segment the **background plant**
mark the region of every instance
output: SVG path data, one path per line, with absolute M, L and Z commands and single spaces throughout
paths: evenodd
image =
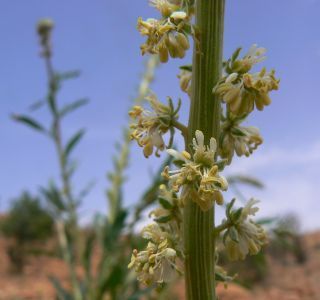
M 140 247 L 144 242 L 134 233 L 135 224 L 139 221 L 144 210 L 154 203 L 157 198 L 158 191 L 157 186 L 164 181 L 159 175 L 155 176 L 137 204 L 130 208 L 125 208 L 123 204 L 123 188 L 125 181 L 125 173 L 128 166 L 130 147 L 130 138 L 127 127 L 124 129 L 122 138 L 116 146 L 116 153 L 113 158 L 114 169 L 106 175 L 110 185 L 106 193 L 109 214 L 105 215 L 100 213 L 94 218 L 93 223 L 86 228 L 82 228 L 79 224 L 78 210 L 82 200 L 90 190 L 90 184 L 77 194 L 71 180 L 76 169 L 76 165 L 71 155 L 83 136 L 85 131 L 81 128 L 64 144 L 62 121 L 66 116 L 87 103 L 87 99 L 81 99 L 60 108 L 57 95 L 64 81 L 75 78 L 79 75 L 78 71 L 59 73 L 52 67 L 52 58 L 51 35 L 53 27 L 53 22 L 47 19 L 39 22 L 37 29 L 40 39 L 40 43 L 48 77 L 48 94 L 45 101 L 39 102 L 32 105 L 32 111 L 46 107 L 52 117 L 51 124 L 48 129 L 34 118 L 28 115 L 13 115 L 14 120 L 24 124 L 49 138 L 55 146 L 60 169 L 60 188 L 58 183 L 51 181 L 46 187 L 42 187 L 41 191 L 47 201 L 54 219 L 62 257 L 68 267 L 70 284 L 71 288 L 66 288 L 64 282 L 53 276 L 49 277 L 55 288 L 59 299 L 88 299 L 92 300 L 97 299 L 140 299 L 141 295 L 154 300 L 154 297 L 149 289 L 141 288 L 123 262 L 123 258 L 131 247 Z M 153 79 L 155 69 L 158 64 L 158 57 L 151 57 L 147 62 L 138 90 L 138 94 L 134 101 L 137 104 L 142 103 L 149 90 L 149 86 Z M 155 299 L 160 299 L 159 291 Z M 131 217 L 129 211 L 134 211 Z M 167 164 L 171 160 L 165 160 Z M 163 290 L 163 295 L 167 291 Z
M 18 273 L 22 272 L 29 254 L 38 254 L 44 250 L 40 246 L 52 236 L 53 232 L 53 219 L 47 209 L 43 207 L 43 204 L 38 197 L 35 197 L 24 191 L 21 196 L 13 200 L 11 207 L 8 213 L 1 222 L 1 230 L 2 234 L 11 240 L 11 241 L 7 247 L 7 253 L 11 263 L 13 271 Z M 39 242 L 41 245 L 37 245 Z

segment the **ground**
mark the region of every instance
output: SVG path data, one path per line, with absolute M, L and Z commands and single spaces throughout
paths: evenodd
M 320 300 L 320 231 L 303 235 L 303 244 L 307 255 L 307 259 L 304 264 L 299 264 L 291 260 L 284 262 L 268 257 L 269 270 L 267 276 L 263 281 L 253 286 L 251 290 L 246 289 L 237 285 L 231 283 L 226 290 L 221 284 L 218 288 L 219 300 L 286 300 Z M 12 274 L 8 273 L 9 265 L 5 250 L 6 241 L 0 238 L 0 300 L 54 300 L 54 291 L 47 277 L 53 275 L 67 282 L 67 271 L 63 263 L 58 259 L 53 257 L 43 256 L 29 259 L 27 266 L 22 274 Z M 184 300 L 182 282 L 175 290 L 179 291 L 180 298 Z

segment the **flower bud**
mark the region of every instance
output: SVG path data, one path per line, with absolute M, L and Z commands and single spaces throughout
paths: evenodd
M 48 36 L 53 28 L 54 26 L 54 24 L 52 20 L 50 19 L 43 19 L 39 21 L 37 25 L 37 31 L 40 36 Z
M 190 47 L 189 41 L 185 34 L 178 32 L 176 36 L 176 39 L 181 47 L 185 50 L 188 50 Z
M 181 11 L 175 11 L 177 12 L 173 12 L 170 17 L 172 19 L 175 21 L 179 21 L 184 20 L 187 18 L 187 14 L 185 12 Z
M 169 57 L 168 50 L 165 46 L 160 46 L 159 49 L 159 58 L 162 63 L 166 63 L 167 62 Z

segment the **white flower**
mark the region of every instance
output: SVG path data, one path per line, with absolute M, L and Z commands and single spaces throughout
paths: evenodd
M 265 231 L 262 226 L 256 223 L 252 220 L 248 219 L 250 215 L 254 215 L 258 211 L 258 207 L 253 206 L 259 202 L 254 199 L 250 199 L 245 206 L 241 209 L 241 214 L 238 218 L 226 232 L 224 242 L 228 255 L 231 260 L 243 260 L 248 254 L 252 255 L 256 254 L 260 251 L 262 246 L 267 243 L 267 236 Z
M 192 72 L 188 70 L 184 69 L 181 69 L 179 74 L 178 77 L 180 81 L 180 86 L 181 90 L 188 94 L 190 98 L 191 96 L 191 86 Z
M 154 217 L 154 221 L 161 224 L 165 223 L 174 226 L 179 232 L 181 228 L 182 216 L 182 207 L 183 205 L 180 199 L 176 193 L 170 189 L 169 189 L 162 183 L 159 188 L 159 195 L 158 197 L 160 206 L 150 212 L 149 216 Z
M 128 268 L 133 268 L 138 275 L 137 277 L 140 282 L 147 285 L 151 285 L 153 283 L 160 283 L 169 281 L 173 277 L 175 273 L 182 273 L 176 264 L 177 256 L 177 251 L 173 248 L 175 242 L 173 237 L 169 233 L 162 230 L 158 224 L 155 223 L 148 226 L 143 229 L 143 237 L 149 241 L 146 250 L 138 252 L 137 250 L 134 250 Z
M 263 144 L 263 139 L 260 134 L 258 127 L 249 126 L 249 127 L 240 126 L 240 123 L 245 119 L 241 118 L 234 118 L 228 115 L 228 118 L 222 122 L 221 129 L 221 139 L 220 137 L 221 144 L 219 150 L 219 154 L 222 158 L 226 158 L 230 164 L 235 153 L 239 156 L 248 156 L 253 153 L 253 151 L 257 149 L 259 145 Z
M 138 20 L 138 29 L 141 34 L 148 37 L 145 43 L 140 46 L 142 55 L 146 53 L 155 54 L 159 54 L 160 62 L 167 62 L 170 56 L 173 58 L 183 58 L 186 52 L 190 47 L 188 36 L 184 29 L 185 25 L 189 22 L 186 13 L 181 11 L 177 11 L 172 13 L 166 18 L 164 20 L 148 19 L 144 21 L 140 18 Z M 160 5 L 157 1 L 156 5 Z M 170 9 L 166 12 L 169 13 Z
M 201 163 L 206 166 L 210 166 L 209 167 L 213 165 L 215 161 L 215 157 L 217 146 L 216 140 L 214 138 L 210 138 L 210 141 L 209 146 L 205 146 L 204 143 L 204 136 L 201 130 L 196 130 L 195 134 L 195 138 L 193 138 L 194 159 L 195 163 Z
M 246 203 L 246 204 L 243 208 L 241 214 L 241 218 L 242 220 L 246 220 L 249 216 L 250 215 L 255 216 L 256 212 L 260 211 L 259 210 L 259 209 L 256 205 L 254 208 L 254 205 L 260 202 L 259 200 L 252 198 Z
M 275 71 L 268 72 L 263 68 L 260 72 L 253 74 L 248 73 L 255 63 L 256 64 L 265 59 L 264 55 L 266 51 L 264 48 L 258 48 L 257 45 L 253 45 L 248 52 L 242 59 L 237 59 L 241 49 L 237 49 L 231 58 L 225 64 L 226 75 L 220 80 L 212 91 L 222 99 L 227 105 L 229 111 L 236 116 L 242 116 L 251 112 L 255 107 L 259 110 L 263 110 L 264 106 L 270 105 L 271 101 L 269 94 L 272 90 L 277 90 L 280 82 L 274 77 Z
M 183 11 L 175 11 L 177 12 L 173 12 L 170 16 L 170 18 L 174 19 L 175 21 L 179 20 L 183 20 L 187 19 L 188 15 Z
M 155 95 L 151 95 L 145 99 L 149 101 L 152 111 L 146 110 L 139 106 L 134 106 L 132 110 L 128 113 L 132 118 L 136 120 L 136 123 L 131 124 L 130 127 L 132 129 L 131 134 L 131 138 L 136 140 L 139 146 L 143 147 L 143 152 L 145 157 L 149 157 L 153 152 L 154 148 L 156 148 L 155 156 L 159 156 L 159 151 L 163 151 L 165 148 L 165 143 L 163 137 L 169 130 L 171 125 L 171 121 L 177 118 L 177 111 L 173 111 L 171 107 L 165 105 L 158 101 Z
M 176 5 L 167 0 L 150 0 L 150 5 L 154 7 L 158 10 L 159 10 L 163 17 L 169 17 L 172 13 L 178 9 L 179 9 L 179 6 Z
M 242 70 L 243 68 L 246 72 L 250 70 L 254 64 L 256 64 L 265 60 L 267 58 L 263 55 L 266 53 L 266 49 L 262 47 L 258 47 L 257 44 L 253 44 L 247 53 L 243 58 L 241 61 L 242 65 Z
M 191 199 L 199 205 L 201 209 L 205 211 L 211 208 L 215 200 L 217 204 L 223 204 L 223 197 L 220 191 L 224 191 L 228 188 L 228 184 L 225 178 L 218 173 L 218 167 L 216 163 L 215 157 L 217 146 L 215 139 L 211 138 L 208 147 L 204 142 L 204 136 L 201 131 L 197 130 L 192 145 L 194 152 L 192 157 L 188 152 L 184 151 L 180 153 L 172 149 L 166 151 L 175 158 L 179 163 L 180 169 L 170 171 L 168 167 L 165 168 L 162 174 L 169 182 L 172 188 L 175 192 L 179 192 L 183 188 L 181 199 L 184 202 Z
M 231 83 L 235 81 L 238 77 L 238 73 L 232 73 L 229 75 L 228 76 L 225 81 L 227 83 Z

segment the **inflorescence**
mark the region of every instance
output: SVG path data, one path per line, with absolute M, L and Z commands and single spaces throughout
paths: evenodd
M 158 10 L 161 15 L 161 19 L 150 18 L 145 20 L 139 17 L 137 26 L 141 35 L 146 36 L 147 38 L 146 42 L 140 46 L 142 54 L 148 53 L 153 54 L 158 54 L 161 62 L 168 62 L 169 56 L 173 58 L 183 58 L 186 52 L 190 47 L 189 36 L 193 31 L 190 21 L 192 16 L 192 9 L 182 1 L 158 0 L 150 0 L 150 4 Z
M 186 137 L 187 127 L 178 122 L 178 114 L 181 102 L 174 108 L 172 100 L 168 97 L 168 105 L 162 104 L 153 93 L 146 99 L 150 104 L 151 112 L 140 106 L 133 107 L 129 114 L 135 121 L 131 126 L 131 137 L 142 147 L 145 157 L 151 156 L 156 148 L 155 156 L 167 148 L 167 153 L 174 158 L 175 170 L 168 166 L 164 168 L 162 175 L 168 184 L 159 186 L 159 199 L 160 207 L 153 210 L 149 215 L 154 218 L 154 223 L 145 227 L 142 232 L 142 236 L 149 241 L 144 251 L 134 249 L 129 266 L 137 272 L 139 281 L 147 285 L 169 281 L 174 273 L 182 274 L 184 255 L 182 244 L 182 232 L 183 209 L 188 201 L 194 201 L 205 213 L 215 204 L 222 205 L 225 201 L 222 193 L 228 189 L 228 182 L 221 173 L 225 167 L 231 163 L 234 156 L 249 156 L 264 142 L 257 127 L 241 125 L 255 109 L 260 111 L 271 103 L 270 92 L 279 88 L 279 80 L 275 78 L 275 70 L 268 72 L 265 68 L 255 73 L 250 72 L 255 64 L 262 62 L 265 58 L 265 49 L 253 45 L 243 57 L 239 58 L 241 48 L 237 49 L 229 59 L 223 63 L 224 75 L 213 88 L 213 92 L 225 105 L 221 112 L 221 126 L 219 139 L 210 138 L 207 145 L 203 132 L 195 130 L 191 147 L 181 152 L 172 149 L 174 133 L 176 128 Z M 196 31 L 191 22 L 194 9 L 193 1 L 151 0 L 150 4 L 160 12 L 161 19 L 138 20 L 138 29 L 142 35 L 147 36 L 146 42 L 141 46 L 142 53 L 158 54 L 161 62 L 167 62 L 169 58 L 183 58 L 189 47 L 189 36 L 191 35 L 196 43 Z M 231 260 L 243 259 L 249 254 L 257 254 L 267 241 L 267 235 L 263 228 L 250 218 L 258 211 L 257 200 L 252 199 L 243 207 L 234 209 L 235 198 L 226 205 L 226 219 L 218 226 L 212 229 L 215 238 L 222 236 L 222 242 Z M 182 66 L 178 75 L 181 89 L 191 97 L 192 66 Z M 216 272 L 227 281 L 231 278 L 219 267 Z M 170 131 L 169 143 L 167 147 L 163 136 Z

